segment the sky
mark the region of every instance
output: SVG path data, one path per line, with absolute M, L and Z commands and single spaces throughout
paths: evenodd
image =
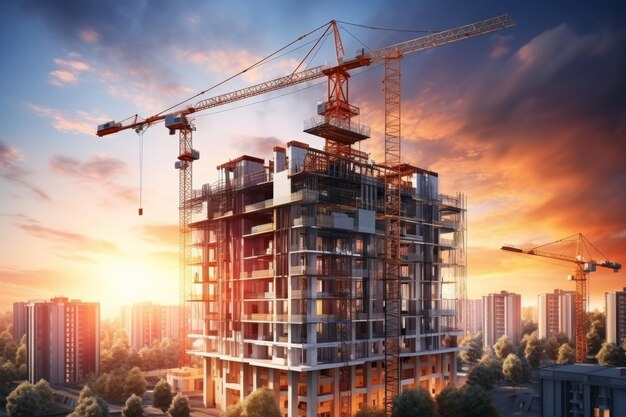
M 221 82 L 333 19 L 338 20 L 347 56 L 361 48 L 374 49 L 422 35 L 425 30 L 442 30 L 507 13 L 518 23 L 512 28 L 404 57 L 402 65 L 402 160 L 439 173 L 441 192 L 453 195 L 460 191 L 468 198 L 468 297 L 473 298 L 504 290 L 523 294 L 523 305 L 536 305 L 537 294 L 575 287 L 565 277 L 574 272 L 571 264 L 499 251 L 504 243 L 530 248 L 582 232 L 607 259 L 626 264 L 626 7 L 621 2 L 445 1 L 138 1 L 24 0 L 0 3 L 0 32 L 2 52 L 0 110 L 0 311 L 10 310 L 12 302 L 63 296 L 101 302 L 103 317 L 115 317 L 122 305 L 143 300 L 172 305 L 178 301 L 178 173 L 174 168 L 177 152 L 177 136 L 170 136 L 162 125 L 151 126 L 141 137 L 131 130 L 102 138 L 95 136 L 96 125 L 109 121 L 156 114 L 198 93 Z M 245 154 L 269 158 L 272 147 L 295 139 L 321 148 L 319 140 L 303 132 L 303 121 L 315 115 L 316 102 L 325 98 L 326 83 L 318 81 L 196 114 L 194 144 L 202 157 L 194 166 L 194 189 L 217 180 L 216 165 Z M 317 31 L 282 52 L 268 63 L 210 90 L 203 99 L 291 73 L 304 58 L 303 67 L 335 63 L 332 39 L 325 40 L 317 53 L 303 58 L 321 32 Z M 381 65 L 355 71 L 350 80 L 350 101 L 362 110 L 358 122 L 372 127 L 372 138 L 361 146 L 374 160 L 383 161 L 384 120 Z M 626 288 L 625 273 L 601 268 L 590 276 L 591 307 L 603 309 L 604 292 Z M 136 215 L 141 203 L 145 215 Z

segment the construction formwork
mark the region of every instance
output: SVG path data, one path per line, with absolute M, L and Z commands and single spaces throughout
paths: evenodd
M 385 260 L 384 168 L 369 161 L 366 154 L 344 146 L 341 152 L 325 152 L 294 141 L 285 148 L 275 147 L 273 159 L 267 166 L 262 159 L 245 156 L 219 166 L 219 180 L 194 193 L 195 214 L 192 225 L 192 251 L 193 300 L 198 302 L 196 321 L 203 322 L 203 331 L 193 335 L 193 354 L 205 358 L 204 404 L 225 409 L 262 385 L 273 390 L 284 416 L 341 416 L 367 405 L 382 409 L 385 398 L 385 301 L 383 296 Z M 438 191 L 438 174 L 411 166 L 401 182 L 400 245 L 400 375 L 402 388 L 422 386 L 434 394 L 455 381 L 458 330 L 457 315 L 465 273 L 465 203 L 463 195 L 443 196 Z

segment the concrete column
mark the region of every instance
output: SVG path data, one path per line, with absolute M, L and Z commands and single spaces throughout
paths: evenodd
M 317 397 L 318 389 L 318 371 L 306 372 L 307 390 L 307 417 L 317 417 L 318 409 L 318 401 Z
M 297 417 L 298 395 L 297 388 L 298 390 L 298 372 L 294 371 L 288 371 L 288 417 Z
M 204 358 L 204 364 L 203 369 L 204 373 L 203 400 L 205 407 L 215 407 L 215 395 L 214 388 L 215 382 L 213 377 L 212 366 L 213 358 Z
M 366 362 L 364 365 L 364 371 L 363 375 L 364 377 L 365 385 L 368 389 L 366 391 L 364 398 L 364 404 L 368 406 L 371 406 L 372 397 L 371 395 L 372 389 L 371 387 L 372 383 L 371 366 L 371 362 Z
M 333 416 L 340 416 L 340 387 L 339 383 L 340 375 L 338 368 L 334 368 L 331 373 L 333 377 Z
M 251 366 L 252 370 L 252 390 L 253 392 L 257 390 L 259 387 L 259 370 L 257 366 Z
M 221 399 L 222 397 L 221 404 L 222 408 L 225 409 L 229 405 L 227 402 L 227 394 L 226 383 L 228 371 L 228 362 L 226 361 L 222 361 L 222 380 Z
M 247 379 L 248 373 L 247 364 L 242 362 L 241 364 L 240 362 L 239 374 L 240 372 L 239 381 L 240 401 L 244 400 L 248 393 L 248 388 Z

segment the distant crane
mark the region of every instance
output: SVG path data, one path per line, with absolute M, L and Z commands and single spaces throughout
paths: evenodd
M 332 20 L 328 25 L 325 34 L 332 30 L 334 34 L 337 65 L 332 67 L 320 66 L 207 99 L 166 114 L 162 112 L 146 118 L 135 115 L 123 122 L 111 121 L 98 126 L 96 134 L 101 137 L 129 129 L 141 132 L 151 125 L 163 121 L 170 134 L 179 133 L 179 156 L 175 166 L 179 171 L 179 285 L 181 314 L 179 339 L 181 359 L 185 356 L 187 330 L 191 324 L 185 303 L 190 296 L 192 283 L 188 266 L 191 255 L 190 227 L 192 208 L 192 163 L 199 159 L 199 152 L 192 148 L 192 133 L 196 128 L 188 118 L 195 113 L 326 76 L 328 80 L 328 99 L 318 111 L 319 115 L 324 117 L 325 123 L 319 126 L 319 135 L 326 138 L 325 150 L 330 153 L 350 157 L 353 141 L 340 133 L 346 129 L 354 133 L 355 123 L 350 120 L 359 113 L 359 109 L 348 102 L 348 71 L 376 63 L 385 63 L 384 87 L 385 103 L 385 268 L 385 317 L 386 323 L 385 346 L 385 413 L 390 416 L 393 401 L 400 392 L 401 371 L 400 350 L 401 325 L 400 308 L 400 190 L 402 177 L 408 175 L 401 161 L 400 134 L 400 60 L 408 54 L 429 49 L 514 26 L 516 22 L 507 14 L 451 29 L 435 32 L 414 39 L 371 51 L 362 49 L 354 58 L 346 58 L 336 22 Z M 350 416 L 349 391 L 341 393 L 341 417 Z
M 586 361 L 587 352 L 586 345 L 586 307 L 588 287 L 588 273 L 596 271 L 597 266 L 612 269 L 617 273 L 621 268 L 621 264 L 616 262 L 598 258 L 591 254 L 590 248 L 594 249 L 597 255 L 603 255 L 580 233 L 547 244 L 541 245 L 531 249 L 524 249 L 511 245 L 503 245 L 501 249 L 507 251 L 538 256 L 548 258 L 569 262 L 575 264 L 575 271 L 574 275 L 568 275 L 568 280 L 572 280 L 576 283 L 575 306 L 575 328 L 576 362 L 583 363 Z M 548 250 L 548 246 L 558 246 L 563 249 L 563 243 L 569 243 L 570 249 L 575 243 L 575 254 L 566 254 L 562 251 L 559 253 Z

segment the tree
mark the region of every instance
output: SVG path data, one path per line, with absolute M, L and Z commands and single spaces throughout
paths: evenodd
M 413 416 L 426 417 L 436 417 L 436 406 L 435 402 L 428 391 L 424 387 L 419 387 L 416 389 L 409 389 L 405 390 L 394 400 L 393 405 L 392 417 L 409 417 Z
M 556 358 L 557 363 L 562 364 L 570 364 L 575 362 L 575 352 L 573 348 L 567 343 L 563 343 L 558 350 L 557 359 Z
M 562 332 L 552 334 L 545 342 L 544 345 L 544 352 L 546 356 L 553 360 L 557 360 L 558 352 L 561 346 L 565 343 L 569 343 L 570 341 L 566 334 Z
M 359 410 L 354 416 L 355 417 L 385 417 L 385 410 L 383 409 L 374 408 L 367 406 L 365 406 Z
M 589 331 L 587 332 L 586 336 L 587 350 L 588 354 L 593 356 L 598 354 L 602 346 L 603 339 L 599 332 L 598 333 L 597 327 L 591 327 Z
M 464 387 L 461 391 L 460 404 L 461 413 L 455 414 L 449 416 L 480 417 L 496 417 L 499 415 L 498 411 L 493 404 L 487 391 L 476 385 L 469 385 Z
M 243 403 L 243 410 L 241 414 L 242 417 L 281 417 L 281 414 L 273 394 L 268 388 L 259 388 L 246 397 Z
M 152 406 L 161 409 L 165 413 L 171 404 L 173 396 L 170 384 L 166 380 L 161 379 L 155 386 Z
M 104 376 L 104 393 L 100 392 L 108 401 L 119 402 L 124 400 L 127 392 L 130 394 L 126 389 L 125 380 L 125 371 L 122 369 L 117 369 Z
M 483 354 L 483 343 L 482 336 L 479 332 L 479 334 L 469 337 L 464 338 L 461 342 L 461 346 L 468 347 L 459 353 L 461 358 L 465 363 L 472 364 L 478 362 Z
M 35 385 L 28 382 L 24 382 L 19 385 L 8 395 L 6 408 L 7 416 L 12 417 L 33 416 L 48 407 L 52 402 L 53 394 L 48 384 L 45 380 L 41 380 Z
M 479 364 L 486 366 L 490 370 L 492 374 L 492 379 L 494 384 L 502 380 L 504 377 L 502 373 L 502 361 L 494 355 L 491 350 L 487 350 L 483 355 L 480 360 Z
M 543 346 L 542 341 L 538 338 L 538 334 L 536 331 L 526 338 L 526 345 L 524 351 L 524 355 L 526 359 L 533 368 L 538 368 L 541 362 L 543 351 Z
M 510 354 L 514 352 L 514 348 L 512 343 L 509 339 L 507 335 L 502 335 L 498 340 L 494 346 L 494 350 L 495 356 L 501 360 L 505 360 Z
M 169 414 L 173 417 L 190 417 L 190 413 L 191 411 L 189 405 L 188 399 L 179 392 L 174 398 L 171 405 L 168 410 L 168 414 Z
M 491 390 L 496 382 L 494 372 L 487 365 L 483 364 L 477 364 L 470 369 L 467 374 L 467 385 L 477 385 L 481 387 L 486 390 Z
M 146 381 L 144 376 L 141 370 L 137 367 L 133 367 L 127 374 L 124 379 L 124 392 L 126 395 L 133 394 L 142 397 L 146 390 Z
M 442 390 L 436 398 L 437 407 L 438 413 L 440 417 L 455 417 L 463 415 L 462 404 L 462 392 L 455 387 L 449 386 Z
M 140 397 L 134 394 L 132 394 L 126 401 L 125 406 L 121 409 L 122 416 L 127 417 L 143 417 L 144 413 L 143 407 L 142 405 L 142 401 Z
M 537 323 L 531 320 L 524 320 L 522 324 L 522 334 L 525 335 L 529 335 L 536 331 L 537 331 L 538 327 Z
M 623 366 L 626 361 L 624 350 L 619 346 L 614 343 L 605 342 L 596 356 L 600 365 L 617 366 Z
M 108 406 L 102 399 L 94 395 L 92 391 L 88 385 L 85 385 L 80 393 L 76 407 L 73 412 L 68 415 L 68 417 L 108 417 Z
M 241 402 L 237 402 L 239 403 L 229 405 L 226 410 L 225 413 L 225 417 L 239 417 L 242 415 L 243 411 L 243 406 Z
M 511 353 L 506 358 L 503 363 L 502 370 L 504 377 L 510 382 L 515 385 L 526 382 L 530 379 L 530 373 L 528 368 L 526 368 L 523 360 L 515 354 Z

